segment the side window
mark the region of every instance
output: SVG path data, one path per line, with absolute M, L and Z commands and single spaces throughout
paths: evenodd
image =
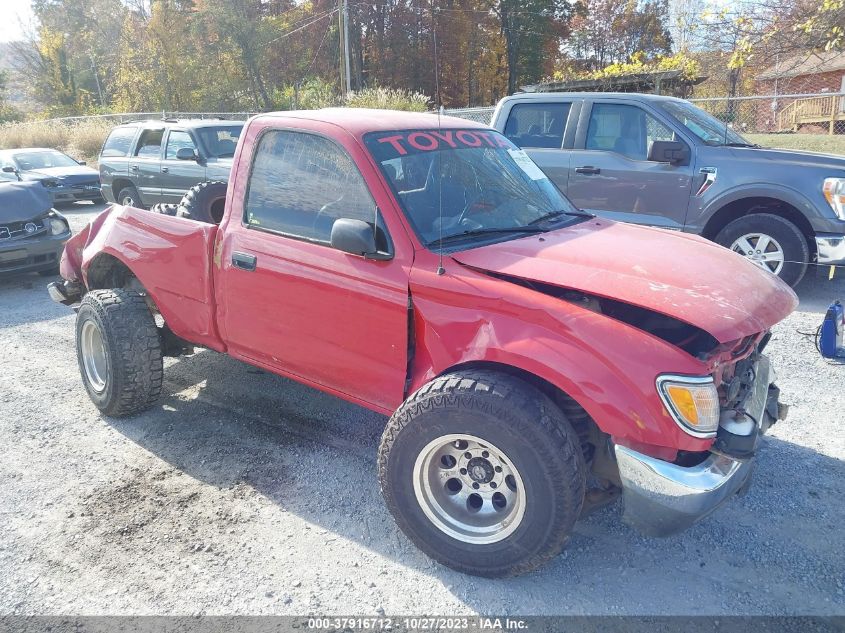
M 652 142 L 656 140 L 675 140 L 674 132 L 658 120 L 637 106 L 630 105 L 597 103 L 592 106 L 586 141 L 586 149 L 616 152 L 634 160 L 646 160 Z
M 244 220 L 248 225 L 277 231 L 290 236 L 329 243 L 334 220 L 341 218 L 360 219 L 372 225 L 376 222 L 377 210 L 361 175 L 346 152 L 325 138 L 307 133 L 280 131 L 270 131 L 262 137 L 255 155 L 248 186 Z M 380 226 L 376 242 L 380 250 L 386 250 L 386 236 Z
M 101 157 L 126 157 L 130 154 L 131 145 L 137 131 L 137 127 L 118 127 L 111 132 L 102 149 Z
M 547 103 L 545 104 L 516 104 L 510 111 L 504 132 L 505 136 L 520 147 L 535 148 L 561 148 L 565 126 L 571 107 L 571 103 Z
M 154 130 L 147 130 L 143 131 L 139 140 L 137 149 L 134 156 L 150 158 L 158 158 L 160 155 L 160 151 L 164 129 L 156 129 Z
M 195 145 L 189 133 L 181 130 L 171 130 L 168 136 L 165 157 L 168 160 L 175 160 L 176 158 L 177 151 L 182 148 L 189 148 L 196 151 Z

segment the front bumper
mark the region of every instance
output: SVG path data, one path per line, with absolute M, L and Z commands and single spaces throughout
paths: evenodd
M 817 262 L 821 264 L 845 264 L 845 235 L 837 234 L 816 234 L 815 238 L 817 254 Z
M 0 242 L 0 275 L 12 274 L 50 270 L 58 267 L 65 242 L 72 236 L 68 230 L 65 234 L 54 236 L 44 236 L 39 238 L 12 240 Z
M 80 201 L 89 201 L 100 200 L 103 196 L 99 185 L 84 185 L 82 186 L 72 186 L 52 187 L 48 189 L 54 204 L 69 203 Z
M 710 514 L 749 483 L 757 440 L 778 417 L 785 417 L 786 408 L 777 403 L 779 391 L 772 384 L 772 375 L 767 358 L 762 355 L 755 366 L 756 379 L 744 407 L 745 412 L 755 422 L 751 435 L 737 436 L 720 427 L 713 449 L 704 461 L 694 466 L 687 467 L 654 458 L 619 444 L 615 444 L 615 454 L 622 484 L 625 509 L 624 520 L 644 534 L 651 536 L 666 536 L 682 531 Z

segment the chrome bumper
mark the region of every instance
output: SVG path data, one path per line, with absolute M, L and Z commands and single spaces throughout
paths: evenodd
M 710 514 L 750 482 L 754 462 L 749 458 L 742 459 L 714 450 L 700 465 L 685 467 L 648 456 L 616 443 L 615 454 L 622 484 L 625 509 L 624 520 L 644 534 L 650 536 L 666 536 L 682 531 Z M 761 356 L 755 367 L 757 379 L 745 403 L 745 410 L 758 423 L 753 427 L 753 436 L 727 438 L 721 428 L 714 446 L 723 445 L 729 447 L 739 445 L 751 455 L 757 439 L 779 417 L 785 417 L 786 407 L 778 407 L 778 389 L 770 386 L 773 377 L 767 357 Z
M 845 235 L 827 234 L 820 234 L 815 237 L 817 253 L 817 262 L 821 264 L 845 264 Z

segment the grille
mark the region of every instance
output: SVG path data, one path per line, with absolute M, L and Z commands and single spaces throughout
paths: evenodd
M 42 219 L 11 223 L 0 226 L 0 241 L 14 239 L 26 238 L 38 235 L 42 233 L 48 229 L 48 224 L 46 220 Z

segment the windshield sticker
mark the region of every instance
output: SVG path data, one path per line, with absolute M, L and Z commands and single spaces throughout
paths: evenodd
M 540 180 L 548 178 L 526 153 L 524 150 L 518 149 L 509 149 L 508 152 L 516 163 L 531 180 Z
M 380 160 L 388 160 L 398 157 L 446 149 L 489 148 L 499 149 L 515 147 L 508 140 L 495 132 L 482 129 L 462 130 L 429 130 L 390 132 L 383 134 L 368 135 L 367 144 Z

